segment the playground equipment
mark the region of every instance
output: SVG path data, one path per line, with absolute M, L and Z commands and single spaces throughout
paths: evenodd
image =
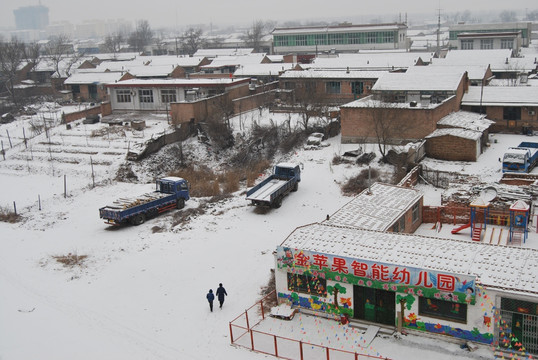
M 528 204 L 521 200 L 517 200 L 510 208 L 510 234 L 509 239 L 510 243 L 517 244 L 521 244 L 521 240 L 525 244 L 528 234 L 529 208 L 530 208 Z

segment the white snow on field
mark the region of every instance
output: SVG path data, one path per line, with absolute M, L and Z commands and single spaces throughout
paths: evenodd
M 43 133 L 29 140 L 27 149 L 21 131 L 29 119 L 0 126 L 0 137 L 6 150 L 6 159 L 0 158 L 0 207 L 11 210 L 15 201 L 24 221 L 14 224 L 0 223 L 0 359 L 211 359 L 259 359 L 271 357 L 230 345 L 229 322 L 259 300 L 260 288 L 267 284 L 274 263 L 273 250 L 297 227 L 325 219 L 351 200 L 341 194 L 339 185 L 362 170 L 355 165 L 332 165 L 333 156 L 358 147 L 340 144 L 339 137 L 328 139 L 329 146 L 313 151 L 299 150 L 276 160 L 304 164 L 299 189 L 285 198 L 281 208 L 259 213 L 245 198 L 245 187 L 231 198 L 215 203 L 205 213 L 194 217 L 186 225 L 170 228 L 175 211 L 166 213 L 139 226 L 112 228 L 99 219 L 98 209 L 117 198 L 141 194 L 153 190 L 153 184 L 120 183 L 113 180 L 118 166 L 124 162 L 127 150 L 135 141 L 144 141 L 168 129 L 166 117 L 154 116 L 147 120 L 148 129 L 140 133 L 126 129 L 125 134 L 107 132 L 99 136 L 90 136 L 94 131 L 109 127 L 103 124 L 78 125 L 69 130 L 63 125 L 50 126 L 50 139 Z M 410 335 L 399 339 L 389 336 L 375 338 L 366 350 L 370 354 L 399 359 L 431 358 L 448 359 L 491 358 L 491 349 L 483 348 L 473 353 L 461 349 L 456 344 Z M 298 333 L 312 342 L 318 341 L 317 334 L 339 339 L 337 346 L 356 350 L 363 334 L 357 330 L 339 327 L 337 322 L 299 314 L 291 321 L 269 318 L 260 325 L 288 338 Z M 427 166 L 479 174 L 497 180 L 501 177 L 498 159 L 506 148 L 529 138 L 513 135 L 495 135 L 490 146 L 478 163 L 449 163 L 426 159 Z M 257 111 L 233 120 L 238 129 L 256 122 L 285 122 L 288 116 Z M 222 308 L 210 313 L 205 295 L 209 289 L 216 289 L 221 281 L 229 294 Z M 69 268 L 56 261 L 55 256 L 87 256 L 82 266 Z M 441 191 L 422 185 L 420 189 L 426 191 L 425 204 L 438 205 Z M 420 231 L 436 236 L 451 232 L 446 225 L 440 234 L 431 229 L 431 224 Z M 196 208 L 204 199 L 191 198 L 184 209 Z M 531 230 L 529 244 L 538 242 L 535 232 Z M 9 150 L 6 129 L 15 144 Z M 92 176 L 90 157 L 94 162 L 94 180 Z

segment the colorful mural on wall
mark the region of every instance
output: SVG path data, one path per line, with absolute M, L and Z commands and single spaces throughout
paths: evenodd
M 295 292 L 289 294 L 278 292 L 278 299 L 283 299 L 293 306 L 299 306 L 303 308 L 335 315 L 339 317 L 345 315 L 352 317 L 353 311 L 350 305 L 351 301 L 350 298 L 339 298 L 339 307 L 335 306 L 334 302 L 316 296 L 304 297 Z
M 446 335 L 471 341 L 491 344 L 493 340 L 493 334 L 489 333 L 480 333 L 479 329 L 475 327 L 472 331 L 437 323 L 422 321 L 415 313 L 411 313 L 404 317 L 404 327 L 411 329 Z
M 404 266 L 399 266 L 377 262 L 335 256 L 303 250 L 294 249 L 278 246 L 277 251 L 277 264 L 278 268 L 294 273 L 310 275 L 328 280 L 373 288 L 386 290 L 429 298 L 474 305 L 476 300 L 475 278 L 468 275 L 450 274 Z

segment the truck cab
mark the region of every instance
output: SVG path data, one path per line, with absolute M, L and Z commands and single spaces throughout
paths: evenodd
M 185 200 L 189 200 L 188 189 L 189 191 L 189 186 L 188 182 L 184 179 L 179 177 L 165 177 L 156 181 L 156 191 L 158 192 L 170 194 L 184 193 Z
M 300 173 L 301 173 L 299 165 L 291 163 L 278 163 L 274 168 L 273 172 L 275 176 L 276 177 L 280 179 L 287 180 L 287 179 L 296 178 L 297 182 L 301 182 Z

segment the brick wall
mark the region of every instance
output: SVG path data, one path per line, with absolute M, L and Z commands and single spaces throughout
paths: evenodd
M 428 157 L 445 160 L 454 161 L 477 161 L 477 150 L 478 142 L 474 140 L 448 135 L 440 136 L 426 139 L 426 153 Z
M 64 123 L 69 123 L 81 119 L 85 119 L 88 115 L 92 115 L 99 114 L 102 116 L 106 116 L 111 114 L 112 110 L 110 102 L 106 102 L 91 108 L 76 112 L 66 114 L 62 114 Z
M 432 132 L 437 128 L 437 122 L 443 117 L 459 109 L 459 105 L 458 96 L 454 96 L 435 108 L 431 109 L 423 108 L 393 108 L 389 107 L 385 108 L 357 108 L 345 107 L 341 108 L 342 140 L 343 143 L 351 143 L 364 141 L 369 142 L 377 142 L 378 137 L 375 128 L 375 119 L 383 118 L 388 119 L 393 125 L 391 126 L 389 143 L 397 143 L 401 140 L 417 140 L 423 138 Z
M 523 126 L 530 127 L 535 130 L 538 130 L 538 107 L 527 106 L 521 107 L 521 119 L 513 122 L 504 119 L 504 108 L 501 106 L 484 106 L 482 111 L 486 114 L 486 118 L 496 122 L 490 127 L 491 132 L 508 132 L 521 133 Z M 476 107 L 466 106 L 462 106 L 462 110 L 468 111 L 472 111 Z M 534 111 L 534 115 L 532 115 L 532 111 Z

